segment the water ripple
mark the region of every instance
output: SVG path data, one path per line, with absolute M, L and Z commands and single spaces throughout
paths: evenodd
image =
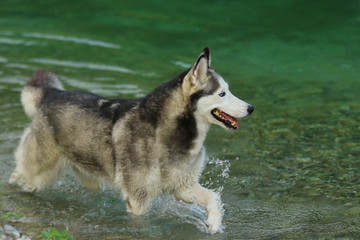
M 32 69 L 32 67 L 28 65 L 19 63 L 8 63 L 10 64 L 6 64 L 6 67 L 14 68 L 25 69 Z
M 3 57 L 0 57 L 0 63 L 7 63 L 8 61 L 8 59 Z
M 113 71 L 118 72 L 132 74 L 136 74 L 136 72 L 127 68 L 111 65 L 99 64 L 97 63 L 79 62 L 65 60 L 47 59 L 41 58 L 38 58 L 29 60 L 32 62 L 43 64 L 59 66 L 75 68 L 85 68 L 95 70 Z
M 5 44 L 18 45 L 22 44 L 28 46 L 32 45 L 36 45 L 39 43 L 35 41 L 30 41 L 18 39 L 7 38 L 1 37 L 0 39 L 0 43 Z
M 47 34 L 32 32 L 24 32 L 19 35 L 22 37 L 37 38 L 42 39 L 55 40 L 67 42 L 71 42 L 79 44 L 86 44 L 86 45 L 102 47 L 107 48 L 120 49 L 123 47 L 122 46 L 97 40 L 94 40 L 86 38 L 80 38 L 71 36 L 67 36 L 51 34 Z M 11 44 L 16 44 L 35 45 L 39 43 L 35 41 L 29 41 L 17 39 L 5 38 L 0 38 L 0 43 Z M 19 34 L 11 31 L 0 31 L 0 35 L 5 36 L 14 36 L 18 34 Z
M 97 46 L 101 47 L 110 48 L 120 49 L 122 47 L 119 45 L 105 42 L 96 40 L 93 40 L 85 38 L 79 38 L 71 36 L 67 36 L 48 34 L 34 33 L 28 32 L 30 33 L 22 33 L 22 36 L 27 37 L 39 38 L 43 39 L 56 40 L 68 42 L 72 42 L 76 43 L 85 44 L 93 46 Z
M 174 65 L 179 66 L 183 68 L 189 68 L 193 65 L 180 61 L 171 61 Z
M 144 95 L 143 90 L 140 89 L 137 85 L 129 84 L 108 84 L 110 85 L 93 82 L 87 82 L 81 81 L 78 79 L 74 79 L 63 76 L 61 76 L 61 80 L 62 79 L 68 84 L 76 88 L 85 89 L 89 91 L 92 91 L 98 94 L 108 95 L 112 95 L 115 96 L 119 94 L 130 94 L 135 96 L 136 97 L 141 97 Z

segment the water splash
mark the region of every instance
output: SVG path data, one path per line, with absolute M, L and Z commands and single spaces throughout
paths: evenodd
M 216 179 L 216 185 L 222 185 L 226 179 L 230 178 L 229 177 L 231 162 L 227 159 L 211 158 L 208 163 L 210 170 L 204 173 L 204 175 L 209 175 L 208 181 L 206 181 L 205 185 L 209 187 L 209 186 L 213 185 L 213 180 L 211 176 L 215 175 L 214 179 Z M 222 186 L 218 186 L 218 190 L 220 193 L 223 187 Z
M 196 204 L 189 204 L 182 201 L 176 201 L 174 197 L 169 195 L 164 195 L 155 199 L 152 203 L 152 208 L 150 214 L 156 214 L 158 218 L 170 218 L 174 221 L 180 224 L 186 223 L 191 225 L 195 225 L 198 229 L 204 232 L 208 232 L 208 228 L 205 222 L 206 216 L 206 211 L 204 207 Z

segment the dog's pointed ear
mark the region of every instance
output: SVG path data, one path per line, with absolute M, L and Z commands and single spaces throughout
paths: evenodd
M 210 55 L 210 49 L 207 47 L 206 46 L 195 62 L 192 66 L 188 74 L 190 76 L 188 76 L 191 81 L 191 82 L 193 85 L 197 85 L 196 81 L 200 81 L 201 83 L 206 79 L 207 75 L 208 68 L 210 68 L 210 64 L 211 60 Z
M 211 56 L 209 47 L 205 47 L 203 50 L 202 54 L 205 54 L 208 61 L 208 68 L 210 68 L 211 62 Z
M 208 47 L 205 47 L 204 49 L 190 69 L 184 78 L 183 84 L 182 88 L 184 93 L 189 96 L 193 93 L 199 90 L 204 83 L 206 82 L 208 70 L 210 67 L 210 62 L 211 60 L 210 55 L 210 51 Z

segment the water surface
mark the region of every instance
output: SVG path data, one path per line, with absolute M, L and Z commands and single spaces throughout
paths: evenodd
M 258 1 L 190 1 L 172 2 L 161 0 L 145 2 L 123 1 L 41 1 L 31 2 L 22 0 L 14 1 L 2 0 L 0 12 L 0 173 L 2 212 L 15 211 L 25 215 L 21 220 L 10 219 L 11 224 L 37 240 L 42 230 L 52 227 L 59 229 L 69 228 L 76 239 L 356 239 L 360 237 L 360 103 L 359 99 L 360 79 L 360 1 L 286 1 L 282 0 Z M 191 65 L 205 45 L 212 49 L 212 65 L 230 85 L 234 94 L 255 106 L 255 113 L 249 118 L 241 121 L 239 131 L 231 132 L 212 126 L 206 142 L 209 162 L 200 180 L 203 185 L 221 192 L 224 205 L 224 226 L 221 234 L 209 235 L 204 224 L 205 213 L 202 207 L 175 202 L 171 196 L 162 196 L 155 200 L 149 213 L 141 218 L 128 215 L 119 192 L 109 189 L 99 192 L 88 191 L 80 185 L 70 171 L 64 173 L 54 185 L 41 193 L 24 193 L 18 188 L 7 184 L 7 180 L 15 164 L 13 154 L 23 130 L 30 123 L 22 109 L 19 99 L 21 88 L 33 71 L 39 68 L 48 68 L 57 73 L 67 89 L 82 89 L 109 97 L 141 97 L 163 82 L 170 79 Z

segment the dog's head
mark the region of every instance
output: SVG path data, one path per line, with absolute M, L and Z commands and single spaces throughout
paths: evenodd
M 249 104 L 235 97 L 230 91 L 228 85 L 220 75 L 210 68 L 211 57 L 209 48 L 206 47 L 194 63 L 185 77 L 182 85 L 183 91 L 187 96 L 190 96 L 190 102 L 194 104 L 196 114 L 204 121 L 218 125 L 226 129 L 239 129 L 237 118 L 243 118 L 248 116 L 253 112 L 254 108 Z

